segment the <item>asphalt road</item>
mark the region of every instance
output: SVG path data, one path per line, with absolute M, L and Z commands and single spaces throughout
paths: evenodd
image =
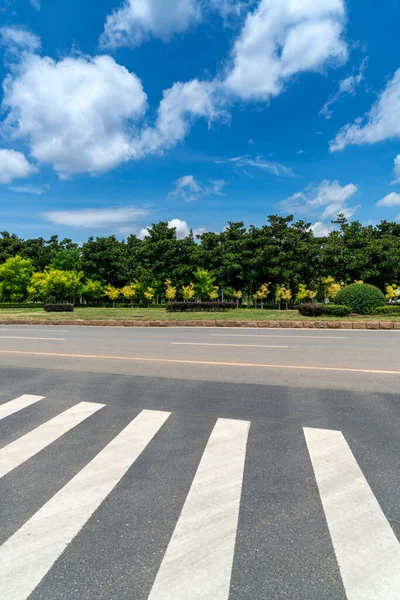
M 400 600 L 400 332 L 197 329 L 148 329 L 3 326 L 0 330 L 0 593 L 1 600 L 283 600 Z

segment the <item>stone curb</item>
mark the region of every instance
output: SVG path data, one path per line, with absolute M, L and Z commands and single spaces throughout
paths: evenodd
M 400 330 L 400 322 L 384 321 L 369 321 L 365 322 L 361 321 L 350 322 L 342 321 L 232 321 L 215 320 L 199 321 L 195 320 L 189 321 L 155 321 L 105 320 L 101 321 L 91 320 L 80 320 L 66 321 L 60 320 L 48 321 L 37 319 L 0 319 L 0 325 L 19 325 L 82 326 L 137 327 L 135 328 L 146 327 L 214 327 L 237 328 L 269 328 L 274 329 L 279 328 L 308 329 L 373 330 Z

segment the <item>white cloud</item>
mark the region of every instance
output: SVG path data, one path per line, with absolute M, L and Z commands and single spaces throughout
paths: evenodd
M 363 60 L 356 74 L 351 75 L 339 82 L 339 90 L 328 99 L 320 111 L 320 115 L 324 116 L 327 119 L 331 119 L 333 112 L 331 107 L 344 96 L 347 95 L 355 96 L 357 87 L 360 85 L 364 78 L 364 73 L 369 59 L 366 56 Z
M 182 34 L 202 22 L 207 12 L 212 11 L 218 12 L 225 21 L 233 17 L 239 17 L 245 8 L 252 4 L 254 0 L 245 1 L 241 0 L 125 0 L 119 8 L 107 16 L 103 34 L 100 38 L 100 44 L 104 47 L 115 49 L 123 46 L 135 47 L 152 38 L 157 38 L 167 43 L 174 35 Z
M 184 33 L 189 27 L 201 21 L 201 8 L 198 0 L 125 0 L 124 4 L 118 9 L 107 17 L 104 31 L 99 42 L 105 47 L 116 48 L 123 46 L 135 47 L 152 37 L 167 41 L 175 34 Z
M 11 136 L 28 140 L 32 156 L 42 162 L 49 163 L 63 176 L 81 172 L 98 173 L 116 166 L 132 157 L 131 134 L 129 130 L 137 119 L 142 117 L 147 105 L 147 99 L 139 79 L 108 56 L 66 58 L 58 62 L 46 57 L 28 55 L 18 70 L 7 76 L 3 85 L 4 93 L 2 108 L 8 112 L 3 129 Z
M 9 26 L 4 26 L 0 28 L 0 39 L 1 45 L 7 49 L 12 55 L 16 55 L 21 51 L 33 52 L 37 50 L 41 47 L 41 42 L 39 37 L 27 30 L 22 28 Z
M 196 200 L 204 195 L 204 191 L 202 187 L 198 182 L 192 175 L 187 175 L 182 177 L 175 181 L 174 188 L 168 195 L 168 199 L 174 200 L 177 199 L 182 199 L 187 202 L 190 202 Z
M 229 161 L 233 163 L 238 167 L 254 167 L 273 174 L 280 177 L 293 177 L 293 173 L 291 169 L 277 162 L 272 161 L 268 161 L 259 156 L 254 157 L 250 155 L 241 156 L 229 159 Z
M 331 151 L 336 151 L 344 149 L 347 145 L 352 145 L 373 144 L 388 139 L 400 137 L 400 69 L 398 69 L 393 77 L 382 92 L 376 102 L 365 116 L 356 120 L 353 124 L 348 124 L 341 129 L 337 135 L 334 141 L 331 142 Z
M 49 188 L 47 187 L 43 187 L 32 185 L 26 185 L 24 186 L 12 186 L 8 188 L 11 191 L 16 193 L 27 194 L 39 195 L 39 196 L 47 192 Z
M 186 175 L 175 181 L 173 190 L 168 195 L 168 199 L 172 200 L 181 199 L 187 202 L 191 202 L 209 195 L 217 195 L 222 196 L 223 192 L 222 191 L 226 184 L 225 180 L 210 180 L 205 184 L 200 185 L 198 181 L 191 175 Z
M 400 206 L 400 194 L 392 192 L 377 202 L 376 206 L 381 207 L 389 207 Z
M 48 221 L 59 225 L 75 227 L 83 227 L 100 228 L 136 220 L 148 214 L 148 210 L 132 207 L 111 207 L 102 209 L 88 209 L 64 211 L 51 211 L 43 213 L 44 218 Z
M 189 236 L 190 231 L 189 227 L 186 221 L 183 221 L 179 219 L 172 219 L 168 224 L 169 229 L 170 228 L 175 228 L 176 230 L 177 239 L 183 239 Z
M 300 155 L 305 154 L 305 151 L 304 150 L 300 150 L 296 152 L 298 153 L 296 154 Z
M 135 146 L 138 155 L 154 152 L 158 152 L 163 149 L 174 146 L 187 136 L 194 120 L 200 118 L 205 118 L 210 126 L 215 119 L 223 120 L 228 118 L 226 113 L 221 107 L 223 100 L 214 82 L 206 82 L 195 79 L 186 83 L 177 82 L 169 89 L 163 92 L 163 98 L 160 103 L 158 110 L 156 124 L 152 127 L 146 127 L 141 134 Z
M 400 154 L 395 158 L 394 163 L 394 171 L 395 179 L 394 183 L 400 183 Z
M 327 62 L 342 64 L 347 60 L 347 47 L 342 38 L 345 25 L 345 13 L 344 0 L 261 0 L 254 12 L 248 15 L 245 25 L 235 45 L 233 53 L 233 64 L 231 70 L 227 75 L 225 84 L 233 93 L 245 100 L 267 100 L 281 93 L 287 81 L 296 74 L 305 71 L 320 71 Z
M 208 194 L 222 196 L 224 195 L 223 191 L 222 191 L 226 185 L 226 181 L 224 180 L 209 180 L 209 184 L 207 188 L 206 187 Z
M 338 181 L 332 181 L 324 180 L 317 187 L 310 186 L 303 191 L 297 193 L 280 203 L 280 207 L 286 211 L 306 215 L 317 215 L 320 223 L 321 221 L 334 219 L 338 214 L 343 213 L 349 219 L 360 206 L 348 206 L 347 202 L 351 198 L 358 192 L 358 187 L 352 183 L 345 186 L 341 186 Z
M 37 171 L 37 168 L 30 164 L 26 158 L 22 153 L 13 150 L 5 149 L 0 149 L 0 184 L 6 184 L 10 183 L 15 179 L 19 179 L 26 178 Z
M 311 226 L 311 229 L 316 237 L 326 237 L 330 234 L 331 230 L 327 225 L 320 221 L 315 223 Z
M 35 10 L 40 11 L 41 9 L 41 4 L 40 0 L 29 0 L 30 2 L 30 3 Z

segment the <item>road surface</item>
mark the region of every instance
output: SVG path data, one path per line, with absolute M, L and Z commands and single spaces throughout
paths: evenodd
M 400 596 L 400 332 L 221 329 L 148 329 L 2 326 L 0 330 L 0 595 L 3 600 L 248 600 L 399 600 Z

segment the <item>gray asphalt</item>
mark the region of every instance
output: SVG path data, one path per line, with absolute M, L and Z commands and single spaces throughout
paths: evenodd
M 0 480 L 0 545 L 6 541 L 105 447 L 142 409 L 170 411 L 172 415 L 31 594 L 30 600 L 147 600 L 217 418 L 251 421 L 247 450 L 229 600 L 343 600 L 346 596 L 306 443 L 302 427 L 341 431 L 394 532 L 400 540 L 400 332 L 259 330 L 197 329 L 158 329 L 22 327 L 0 327 L 0 406 L 23 394 L 36 394 L 47 398 L 0 421 L 0 449 L 79 402 L 100 402 L 106 406 Z M 197 346 L 188 344 L 237 344 L 233 346 Z M 285 348 L 254 348 L 255 345 L 289 346 Z M 28 340 L 22 337 L 61 338 Z M 1 592 L 1 599 L 14 600 Z M 208 594 L 199 597 L 216 600 Z M 185 596 L 173 600 L 192 600 Z

